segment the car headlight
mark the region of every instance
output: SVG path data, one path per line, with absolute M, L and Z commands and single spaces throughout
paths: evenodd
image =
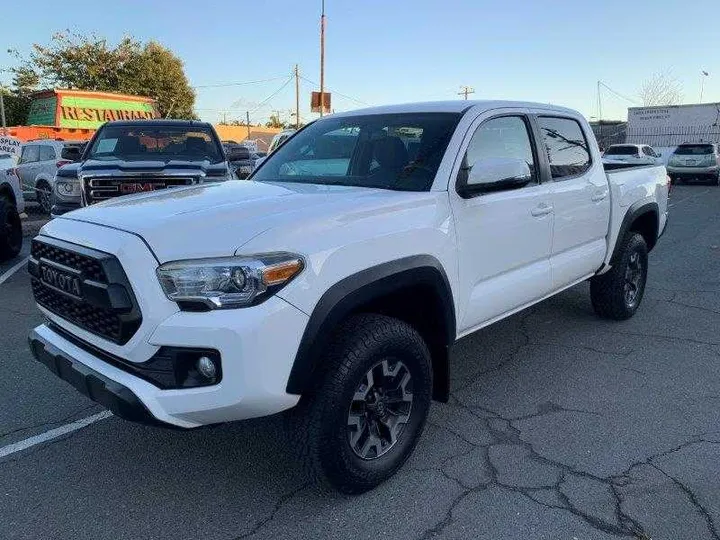
M 58 179 L 55 184 L 55 192 L 57 196 L 64 199 L 75 198 L 80 197 L 80 188 L 78 180 L 62 180 Z
M 211 259 L 204 259 L 177 261 L 163 264 L 156 270 L 161 285 L 167 297 L 176 302 L 184 309 L 193 310 L 238 308 L 257 304 L 269 297 L 292 280 L 304 267 L 304 259 L 296 254 L 284 252 Z

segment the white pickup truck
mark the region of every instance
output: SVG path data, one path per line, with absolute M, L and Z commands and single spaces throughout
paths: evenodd
M 298 446 L 315 477 L 351 494 L 368 490 L 394 474 L 413 450 L 424 427 L 431 400 L 448 400 L 452 344 L 458 339 L 588 279 L 593 307 L 600 316 L 621 320 L 633 316 L 643 298 L 649 255 L 666 226 L 669 178 L 661 165 L 605 172 L 591 128 L 578 112 L 534 103 L 455 101 L 382 107 L 329 116 L 304 127 L 267 158 L 249 180 L 194 186 L 124 197 L 63 215 L 47 224 L 33 242 L 29 266 L 35 298 L 47 321 L 33 330 L 28 341 L 35 357 L 60 377 L 122 418 L 188 429 L 291 410 Z

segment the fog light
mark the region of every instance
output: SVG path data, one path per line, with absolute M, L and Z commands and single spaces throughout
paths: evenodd
M 203 356 L 198 359 L 196 366 L 197 366 L 197 371 L 204 377 L 208 379 L 213 380 L 216 376 L 217 372 L 215 364 L 211 359 L 206 356 Z

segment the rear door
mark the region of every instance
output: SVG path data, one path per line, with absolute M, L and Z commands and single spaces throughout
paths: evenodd
M 545 150 L 546 165 L 553 183 L 552 202 L 555 217 L 551 255 L 552 285 L 555 291 L 593 274 L 601 266 L 606 252 L 606 240 L 610 211 L 609 185 L 601 162 L 591 157 L 599 154 L 591 149 L 592 135 L 584 131 L 584 124 L 578 117 L 539 114 L 535 117 Z
M 460 316 L 458 326 L 461 334 L 465 334 L 505 314 L 548 294 L 551 288 L 550 257 L 553 216 L 552 209 L 551 184 L 542 182 L 535 136 L 526 110 L 491 111 L 484 113 L 475 120 L 464 139 L 451 179 L 449 190 L 458 239 L 459 280 L 460 284 L 459 305 Z M 532 181 L 522 187 L 484 193 L 465 198 L 458 193 L 456 182 L 460 174 L 465 174 L 478 159 L 511 158 L 527 161 L 533 176 Z

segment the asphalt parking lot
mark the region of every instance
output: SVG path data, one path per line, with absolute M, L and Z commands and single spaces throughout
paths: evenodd
M 599 320 L 592 312 L 586 283 L 457 343 L 453 355 L 453 394 L 450 404 L 433 406 L 429 424 L 416 453 L 396 477 L 374 491 L 356 498 L 315 491 L 307 482 L 284 440 L 282 418 L 277 417 L 187 432 L 134 425 L 108 415 L 32 359 L 25 340 L 29 330 L 43 320 L 31 301 L 28 273 L 22 267 L 0 285 L 0 538 L 97 539 L 385 538 L 576 539 L 631 538 L 681 540 L 720 539 L 720 187 L 682 186 L 673 190 L 670 228 L 651 255 L 647 294 L 634 319 L 620 323 Z M 20 259 L 0 265 L 0 277 L 18 263 Z

